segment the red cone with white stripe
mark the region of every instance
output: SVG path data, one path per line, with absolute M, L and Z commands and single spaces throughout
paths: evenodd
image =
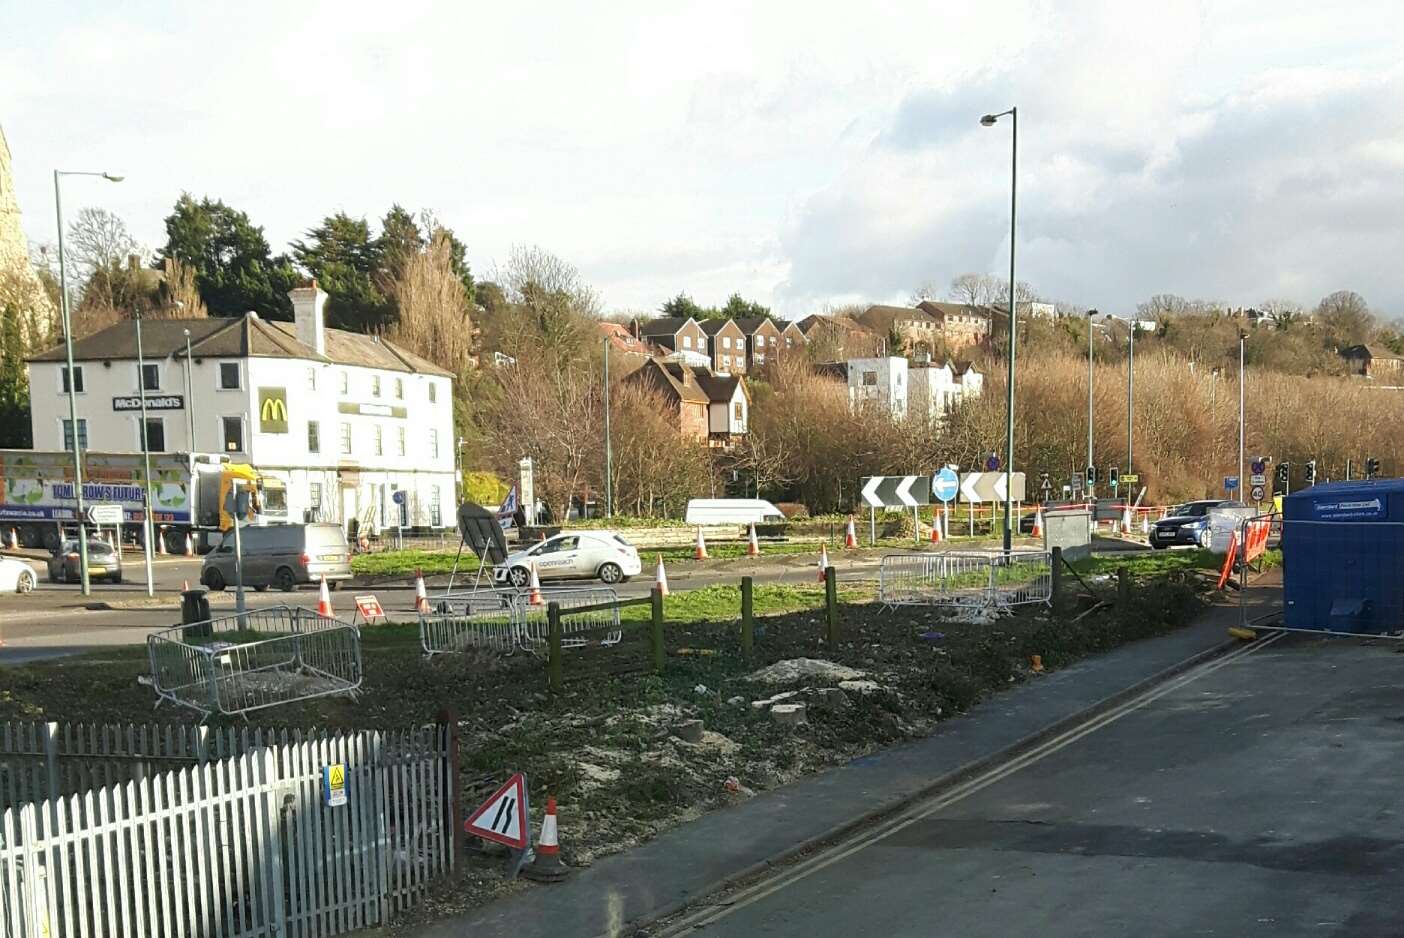
M 421 614 L 427 614 L 431 611 L 422 570 L 416 570 L 416 579 L 415 583 L 416 597 L 416 611 Z
M 1043 538 L 1043 517 L 1041 507 L 1036 510 L 1033 524 L 1032 535 L 1035 538 Z
M 16 527 L 11 527 L 10 532 L 9 545 L 12 550 L 19 550 L 19 545 Z
M 695 560 L 704 560 L 708 558 L 702 527 L 698 525 L 695 552 Z
M 756 557 L 760 554 L 754 522 L 749 527 L 747 551 L 747 556 Z
M 821 551 L 818 563 L 818 573 L 817 580 L 821 583 L 825 581 L 825 570 L 829 565 L 829 558 L 827 552 L 827 544 L 821 544 Z
M 539 578 L 535 560 L 530 561 L 530 573 L 529 588 L 530 592 L 528 601 L 530 605 L 543 605 L 543 600 Z
M 157 553 L 161 555 L 166 555 L 167 553 L 164 534 L 165 526 L 159 526 L 156 531 Z
M 940 543 L 942 538 L 941 531 L 941 517 L 939 513 L 933 513 L 933 516 L 929 540 L 931 544 L 936 544 Z
M 844 549 L 855 549 L 859 546 L 856 534 L 854 518 L 850 513 L 845 534 Z
M 334 616 L 327 582 L 324 574 L 320 581 L 320 587 L 318 607 L 318 614 L 329 618 Z
M 1132 530 L 1132 515 L 1130 506 L 1129 505 L 1124 508 L 1121 524 L 1122 534 L 1130 534 Z
M 542 822 L 540 839 L 533 849 L 535 855 L 533 862 L 524 868 L 522 872 L 527 878 L 540 882 L 558 882 L 566 878 L 570 870 L 561 862 L 559 846 L 556 802 L 554 797 L 548 797 L 546 812 Z
M 187 532 L 185 539 L 185 544 L 184 555 L 187 557 L 193 557 L 195 554 L 192 535 Z
M 663 560 L 661 553 L 659 553 L 656 568 L 655 587 L 662 596 L 667 596 L 669 592 Z

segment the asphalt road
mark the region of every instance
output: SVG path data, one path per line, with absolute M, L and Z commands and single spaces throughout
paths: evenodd
M 1052 752 L 926 804 L 887 831 L 858 837 L 747 889 L 716 898 L 710 907 L 654 934 L 716 936 L 948 936 L 1006 938 L 1010 936 L 1324 936 L 1360 938 L 1404 935 L 1404 906 L 1398 887 L 1404 868 L 1404 792 L 1397 779 L 1404 760 L 1404 659 L 1394 642 L 1315 641 L 1291 636 L 1275 640 L 1150 700 Z

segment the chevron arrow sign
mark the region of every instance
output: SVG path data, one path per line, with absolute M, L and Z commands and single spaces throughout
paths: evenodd
M 877 476 L 864 478 L 861 493 L 862 500 L 865 505 L 876 508 L 895 508 L 912 507 L 931 504 L 930 475 L 909 475 L 907 476 Z
M 974 472 L 960 474 L 960 495 L 962 500 L 968 502 L 1003 502 L 1006 496 L 1005 474 L 1001 472 Z M 1025 473 L 1015 472 L 1011 474 L 1009 484 L 1013 501 L 1023 501 L 1025 497 Z

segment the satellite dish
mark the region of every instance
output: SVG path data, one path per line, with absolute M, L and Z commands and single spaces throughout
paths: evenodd
M 475 503 L 465 502 L 458 508 L 457 515 L 458 527 L 462 540 L 479 558 L 486 565 L 499 565 L 505 562 L 507 555 L 506 541 L 495 512 Z

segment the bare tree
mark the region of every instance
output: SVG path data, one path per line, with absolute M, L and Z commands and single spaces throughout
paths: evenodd
M 495 269 L 491 279 L 504 291 L 507 306 L 492 325 L 496 343 L 506 354 L 515 357 L 540 343 L 569 357 L 585 346 L 594 347 L 593 338 L 600 306 L 598 295 L 583 280 L 575 267 L 563 259 L 539 247 L 513 246 L 505 264 Z
M 206 319 L 209 314 L 197 287 L 193 268 L 174 258 L 166 258 L 162 266 L 164 276 L 155 296 L 148 296 L 144 298 L 149 304 L 142 312 L 143 317 L 151 319 Z
M 949 292 L 950 299 L 967 306 L 982 308 L 988 308 L 1001 299 L 1007 300 L 1008 291 L 1004 281 L 990 275 L 970 272 L 959 275 L 952 280 Z
M 1341 290 L 1329 294 L 1320 301 L 1315 312 L 1316 321 L 1329 341 L 1339 347 L 1364 343 L 1372 337 L 1376 324 L 1365 299 L 1353 291 Z
M 412 254 L 401 264 L 399 273 L 388 287 L 399 309 L 399 318 L 389 332 L 389 339 L 460 377 L 476 363 L 476 330 L 470 317 L 471 301 L 461 280 L 452 269 L 452 245 L 441 230 L 425 250 Z
M 97 271 L 114 270 L 126 265 L 129 255 L 140 252 L 138 244 L 121 218 L 104 209 L 88 207 L 80 210 L 68 230 L 66 252 L 73 261 L 81 279 L 91 279 Z

